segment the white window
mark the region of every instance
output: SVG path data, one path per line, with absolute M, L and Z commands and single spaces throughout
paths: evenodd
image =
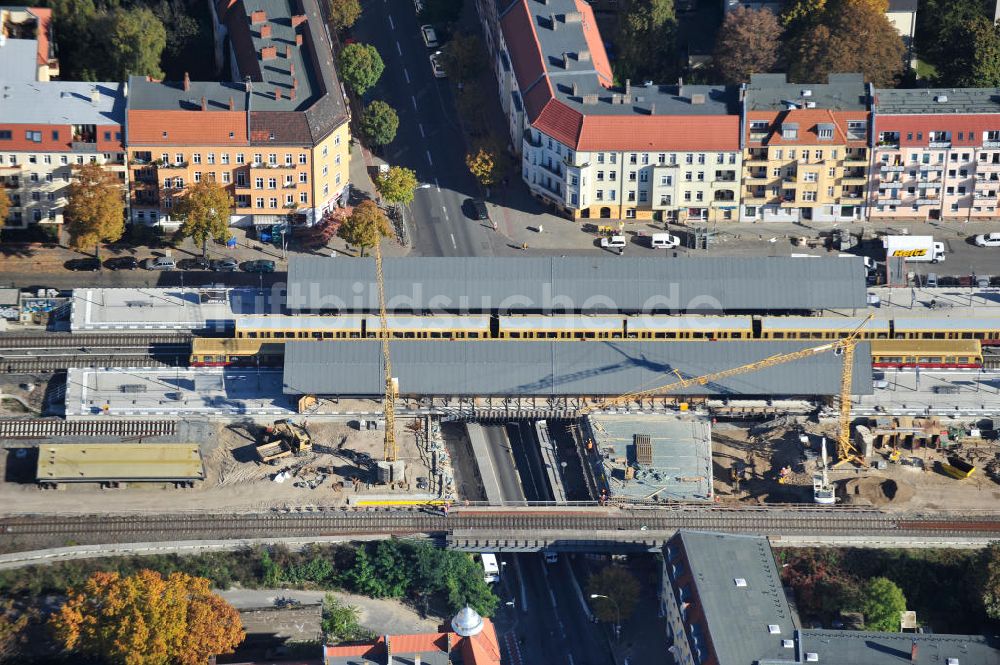
M 284 157 L 285 162 L 284 160 L 285 165 L 289 166 L 293 165 L 293 158 L 292 154 L 285 154 Z
M 200 164 L 201 162 L 201 154 L 199 153 L 194 153 L 192 156 L 192 162 L 195 164 Z
M 299 194 L 299 199 L 300 203 L 304 204 L 308 203 L 308 194 L 304 192 L 303 192 Z
M 230 158 L 228 153 L 221 153 L 220 158 L 221 164 L 229 164 L 230 162 Z
M 243 153 L 237 153 L 236 156 L 236 164 L 244 164 L 245 162 L 245 157 Z
M 272 165 L 276 165 L 277 163 L 277 154 L 271 152 L 268 156 L 268 163 Z
M 196 183 L 201 181 L 202 174 L 200 171 L 196 171 L 195 173 L 194 171 L 194 182 L 197 182 Z
M 298 157 L 298 160 L 299 164 L 303 164 L 303 165 L 307 163 L 307 154 L 305 153 L 300 153 Z

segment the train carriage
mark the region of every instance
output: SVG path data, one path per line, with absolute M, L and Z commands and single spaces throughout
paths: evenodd
M 489 339 L 491 335 L 491 317 L 487 315 L 452 316 L 444 315 L 419 316 L 414 315 L 389 315 L 386 322 L 390 339 L 426 339 L 471 340 Z M 381 324 L 379 316 L 366 316 L 365 321 L 364 336 L 368 338 L 381 339 Z
M 279 342 L 270 342 L 258 339 L 218 338 L 193 338 L 189 365 L 195 367 L 232 366 L 280 366 L 283 361 L 283 344 Z
M 918 318 L 894 318 L 893 323 L 893 335 L 895 339 L 906 340 L 978 340 L 984 345 L 995 346 L 1000 344 L 1000 318 L 992 317 L 960 317 L 948 318 L 927 316 Z
M 876 340 L 871 342 L 872 363 L 875 368 L 910 368 L 917 367 L 931 369 L 974 369 L 983 367 L 982 349 L 979 340 Z
M 642 315 L 629 317 L 625 320 L 626 337 L 630 339 L 655 340 L 753 340 L 753 318 L 748 316 L 668 316 Z
M 871 319 L 866 322 L 864 317 L 831 316 L 820 317 L 782 316 L 780 317 L 761 317 L 759 321 L 760 329 L 757 338 L 763 340 L 825 340 L 845 338 L 861 327 L 859 338 L 865 340 L 890 339 L 890 321 L 883 319 Z
M 619 315 L 513 315 L 498 317 L 498 327 L 495 337 L 499 339 L 544 340 L 606 340 L 623 339 L 625 334 L 623 317 Z
M 237 317 L 235 325 L 236 337 L 241 339 L 306 340 L 325 340 L 362 339 L 364 316 L 293 316 L 277 315 L 245 316 Z

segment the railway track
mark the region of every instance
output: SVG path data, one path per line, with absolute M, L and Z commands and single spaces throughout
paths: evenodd
M 414 510 L 374 511 L 318 510 L 313 512 L 246 514 L 27 516 L 0 518 L 0 528 L 8 551 L 64 544 L 102 544 L 183 540 L 379 534 L 401 535 L 419 533 L 481 532 L 494 539 L 509 533 L 531 533 L 539 537 L 559 533 L 628 532 L 630 538 L 644 531 L 667 532 L 682 528 L 779 536 L 806 535 L 976 537 L 988 538 L 1000 536 L 1000 516 L 936 515 L 897 515 L 870 510 L 785 508 L 751 509 L 688 507 L 683 509 L 624 511 L 596 508 L 587 511 L 506 509 L 463 511 L 457 508 L 448 516 Z
M 88 436 L 99 437 L 133 438 L 157 436 L 170 436 L 176 433 L 176 421 L 153 421 L 131 420 L 69 421 L 53 419 L 0 419 L 0 439 L 32 439 L 56 437 Z
M 0 351 L 18 349 L 34 349 L 95 347 L 114 348 L 139 347 L 162 344 L 190 344 L 193 335 L 181 333 L 171 333 L 108 332 L 104 333 L 51 333 L 29 334 L 8 334 L 0 335 Z
M 34 358 L 10 358 L 0 357 L 0 373 L 11 374 L 55 372 L 71 368 L 128 367 L 165 367 L 186 366 L 188 362 L 188 355 L 169 356 L 142 354 L 129 355 L 113 354 L 79 354 L 65 355 L 55 356 L 41 356 Z

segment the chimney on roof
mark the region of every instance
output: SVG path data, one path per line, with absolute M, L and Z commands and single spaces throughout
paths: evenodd
M 449 657 L 452 650 L 452 634 L 450 631 L 446 633 L 446 653 Z
M 274 96 L 275 100 L 280 100 L 282 97 L 281 92 L 279 88 L 275 88 L 274 92 Z
M 655 115 L 656 111 L 656 107 L 655 102 L 651 102 L 653 103 L 650 103 L 649 114 L 651 115 Z
M 285 48 L 285 58 L 289 60 L 292 56 L 292 48 L 290 45 L 286 45 Z
M 597 104 L 598 100 L 598 94 L 587 94 L 582 96 L 582 103 L 585 105 L 592 105 Z
M 296 28 L 307 21 L 307 17 L 303 13 L 298 15 L 293 15 L 291 18 L 291 24 L 293 28 Z
M 415 654 L 414 657 L 414 665 L 421 665 L 421 657 L 419 654 Z
M 301 33 L 297 33 L 295 36 L 295 40 L 296 46 L 301 46 L 303 43 L 303 37 Z
M 261 60 L 269 60 L 277 58 L 277 50 L 275 46 L 268 46 L 262 48 L 260 54 Z
M 272 27 L 268 24 L 266 24 L 260 27 L 260 37 L 266 39 L 271 37 L 272 33 Z
M 188 91 L 190 88 L 190 80 L 189 73 L 185 71 L 183 81 L 183 87 L 184 91 Z
M 678 79 L 678 83 L 677 84 L 678 88 L 682 88 L 684 84 L 683 77 L 679 77 Z
M 267 22 L 267 16 L 265 10 L 256 10 L 251 13 L 251 24 L 254 25 L 261 23 Z
M 93 106 L 97 106 L 100 100 L 100 92 L 96 86 L 91 89 L 90 100 Z
M 911 645 L 911 650 L 910 659 L 911 663 L 916 663 L 918 655 L 918 645 L 916 640 L 912 640 Z
M 295 100 L 296 98 L 296 90 L 294 87 L 289 93 L 289 99 L 291 100 Z
M 290 62 L 292 63 L 289 63 L 289 74 L 293 76 L 294 78 L 295 71 L 294 62 Z
M 564 22 L 569 23 L 578 23 L 582 22 L 582 13 L 574 11 L 575 12 L 569 12 L 564 15 Z
M 582 50 L 577 53 L 577 60 L 581 62 L 588 62 L 592 59 L 589 50 Z
M 630 79 L 627 78 L 625 82 L 625 96 L 629 96 L 631 92 L 631 83 Z
M 386 650 L 386 665 L 392 665 L 393 659 L 390 641 L 390 635 L 386 634 L 383 639 L 384 639 Z
M 693 105 L 702 105 L 705 103 L 706 99 L 704 94 L 692 94 L 689 102 Z
M 569 69 L 569 56 L 567 52 L 563 52 L 562 55 L 563 68 L 565 69 Z
M 230 111 L 233 111 L 235 107 L 234 98 L 233 96 L 230 96 L 229 101 L 229 107 L 228 107 Z
M 297 89 L 297 77 L 293 77 L 292 80 L 292 89 L 295 90 Z
M 201 110 L 203 111 L 207 111 L 207 100 L 205 96 L 202 96 L 201 101 Z
M 550 20 L 551 28 L 553 31 L 557 30 L 557 23 L 556 16 L 553 12 L 549 16 Z
M 571 93 L 573 97 L 577 96 L 578 91 L 578 87 L 576 82 L 571 83 Z

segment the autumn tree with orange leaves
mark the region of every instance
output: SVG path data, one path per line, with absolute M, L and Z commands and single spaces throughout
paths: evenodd
M 103 662 L 125 665 L 204 665 L 210 656 L 231 652 L 245 638 L 238 612 L 224 600 L 211 592 L 207 579 L 176 572 L 165 578 L 154 571 L 144 570 L 125 578 L 118 573 L 97 572 L 81 585 L 67 590 L 68 599 L 52 617 L 50 623 L 57 641 L 68 651 L 99 657 Z

